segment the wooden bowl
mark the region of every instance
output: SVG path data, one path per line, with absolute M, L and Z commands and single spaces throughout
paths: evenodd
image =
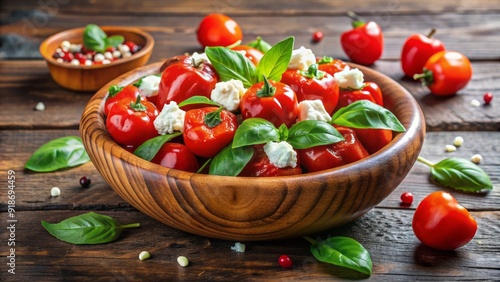
M 109 26 L 102 26 L 101 28 L 108 36 L 117 35 L 123 35 L 126 41 L 132 41 L 137 44 L 143 46 L 141 50 L 129 57 L 120 59 L 108 64 L 102 65 L 84 66 L 58 62 L 52 57 L 56 49 L 59 48 L 62 41 L 67 40 L 72 43 L 78 44 L 82 43 L 84 27 L 67 30 L 61 32 L 53 35 L 44 40 L 40 46 L 39 51 L 46 61 L 52 78 L 61 86 L 71 90 L 82 91 L 96 91 L 113 79 L 129 71 L 145 65 L 148 61 L 154 46 L 154 40 L 152 36 L 145 32 L 137 28 L 133 28 Z
M 113 189 L 127 202 L 149 216 L 169 226 L 194 234 L 219 239 L 247 241 L 279 239 L 304 235 L 326 230 L 352 221 L 366 213 L 393 192 L 409 172 L 416 160 L 423 144 L 425 132 L 424 117 L 416 101 L 403 87 L 386 76 L 363 66 L 353 65 L 365 73 L 365 80 L 376 82 L 383 90 L 386 107 L 394 113 L 406 128 L 405 132 L 396 134 L 394 139 L 384 148 L 365 159 L 342 167 L 304 175 L 261 178 L 217 176 L 185 172 L 160 166 L 137 157 L 116 144 L 106 130 L 103 112 L 103 99 L 107 93 L 108 86 L 114 84 L 127 85 L 146 75 L 158 73 L 161 63 L 155 63 L 132 71 L 116 79 L 101 89 L 91 98 L 82 115 L 80 130 L 85 147 L 94 165 Z

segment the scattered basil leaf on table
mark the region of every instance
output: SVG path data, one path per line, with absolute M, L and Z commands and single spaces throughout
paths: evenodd
M 238 176 L 241 172 L 251 159 L 254 153 L 254 150 L 252 146 L 247 146 L 234 148 L 230 145 L 221 150 L 212 160 L 209 169 L 209 174 L 213 175 L 232 176 Z
M 124 229 L 129 228 L 137 227 L 141 224 L 137 223 L 121 225 L 111 217 L 92 212 L 91 212 L 77 216 L 71 217 L 58 223 L 53 224 L 42 220 L 42 224 L 49 233 L 58 239 L 62 241 L 74 244 L 98 244 L 107 243 L 116 240 L 120 235 Z
M 297 123 L 292 126 L 289 130 L 288 137 L 286 141 L 290 143 L 294 149 L 305 149 L 310 148 L 316 146 L 326 145 L 336 143 L 345 139 L 334 127 L 327 123 L 322 121 L 312 120 L 305 120 Z
M 490 178 L 486 172 L 479 166 L 466 159 L 460 158 L 447 158 L 437 163 L 433 163 L 420 156 L 419 156 L 417 160 L 427 165 L 431 168 L 431 174 L 432 178 L 442 185 L 458 190 L 469 192 L 480 192 L 484 190 L 491 190 L 494 188 Z
M 165 143 L 170 141 L 176 137 L 181 135 L 183 133 L 177 132 L 176 132 L 172 134 L 168 134 L 157 136 L 146 141 L 134 150 L 134 155 L 138 156 L 146 160 L 151 161 Z
M 370 101 L 364 100 L 360 100 L 341 108 L 333 114 L 331 122 L 336 125 L 357 128 L 366 128 L 387 129 L 399 132 L 404 132 L 405 128 L 404 127 L 394 114 L 385 108 Z
M 349 268 L 368 275 L 371 275 L 372 271 L 372 261 L 369 253 L 360 243 L 353 239 L 348 237 L 338 236 L 330 237 L 324 240 L 317 241 L 311 238 L 306 236 L 305 239 L 311 243 L 311 251 L 315 258 L 320 261 L 333 264 L 339 266 Z
M 48 172 L 55 171 L 60 169 L 74 167 L 88 162 L 90 159 L 85 149 L 81 138 L 76 136 L 66 136 L 68 137 L 63 137 L 52 140 L 44 144 L 33 153 L 25 164 L 25 168 L 38 172 Z

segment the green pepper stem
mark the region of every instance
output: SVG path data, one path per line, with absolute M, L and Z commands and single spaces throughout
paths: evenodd
M 432 38 L 432 37 L 436 32 L 437 30 L 434 28 L 432 28 L 427 36 L 428 38 Z
M 138 95 L 136 101 L 130 103 L 130 108 L 137 112 L 143 112 L 147 110 L 147 107 L 143 104 L 141 102 L 142 95 Z
M 414 80 L 421 80 L 423 85 L 426 86 L 427 86 L 431 85 L 434 81 L 433 72 L 430 70 L 424 68 L 423 73 L 417 74 L 416 73 L 413 77 Z
M 347 14 L 352 20 L 352 24 L 353 28 L 356 28 L 361 26 L 365 24 L 365 21 L 358 16 L 358 15 L 351 11 L 348 11 Z
M 119 227 L 123 229 L 129 228 L 133 228 L 141 226 L 140 225 L 140 223 L 134 223 L 132 224 L 120 225 Z
M 420 156 L 418 156 L 417 161 L 418 161 L 431 167 L 435 166 L 435 163 L 432 162 Z
M 256 94 L 257 94 L 258 97 L 270 97 L 274 96 L 276 91 L 276 87 L 273 86 L 266 77 L 267 76 L 263 75 L 264 83 L 262 88 L 258 90 Z
M 312 244 L 317 244 L 317 241 L 312 238 L 308 236 L 303 236 L 303 238 Z

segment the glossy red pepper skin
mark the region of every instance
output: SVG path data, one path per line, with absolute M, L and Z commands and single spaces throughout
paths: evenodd
M 442 191 L 438 191 L 430 194 L 422 200 L 415 211 L 412 222 L 412 227 L 415 235 L 422 243 L 430 247 L 441 250 L 453 250 L 463 246 L 472 240 L 477 230 L 477 224 L 475 220 L 464 207 L 460 205 L 457 201 L 451 194 Z
M 188 110 L 185 115 L 184 127 L 183 134 L 184 142 L 191 152 L 198 156 L 208 158 L 215 156 L 218 152 L 231 143 L 238 125 L 236 116 L 232 113 L 226 110 L 222 110 L 220 113 L 220 123 L 213 127 L 207 124 L 205 120 L 207 114 L 217 111 L 218 107 L 205 107 L 196 109 Z
M 174 101 L 178 104 L 183 101 L 193 96 L 204 96 L 210 99 L 210 95 L 215 86 L 218 81 L 218 77 L 212 65 L 206 62 L 196 62 L 190 57 L 185 57 L 180 61 L 169 65 L 165 69 L 162 74 L 161 80 L 158 91 L 157 106 L 158 110 L 161 111 L 164 105 Z M 186 110 L 190 108 L 182 108 Z
M 244 51 L 245 53 L 245 57 L 249 59 L 256 67 L 264 55 L 261 51 L 253 47 L 244 45 L 238 45 L 231 48 L 231 49 L 235 51 Z
M 426 36 L 422 34 L 414 34 L 408 37 L 405 42 L 402 49 L 401 56 L 401 65 L 402 69 L 406 76 L 412 77 L 416 74 L 422 73 L 425 64 L 430 57 L 435 54 L 441 51 L 445 51 L 445 45 L 439 40 L 432 37 L 436 29 L 432 29 L 430 34 Z
M 302 169 L 297 163 L 297 167 L 291 167 L 279 168 L 272 164 L 270 162 L 268 157 L 263 149 L 263 145 L 255 145 L 254 148 L 254 154 L 252 158 L 249 162 L 240 173 L 239 176 L 265 177 L 276 176 L 282 176 L 302 174 Z M 300 158 L 298 155 L 298 163 L 300 162 Z
M 135 102 L 131 102 L 127 99 L 124 99 L 113 106 L 110 110 L 106 120 L 106 127 L 110 135 L 116 142 L 124 147 L 136 148 L 144 142 L 158 135 L 158 133 L 154 126 L 154 120 L 158 114 L 156 106 L 148 101 L 142 101 L 139 103 L 144 106 L 144 110 L 137 110 L 132 106 Z
M 334 77 L 331 75 L 325 72 L 321 78 L 311 78 L 307 77 L 298 70 L 288 69 L 282 76 L 282 80 L 280 81 L 291 87 L 296 94 L 298 102 L 306 100 L 320 100 L 322 101 L 326 111 L 331 115 L 336 108 L 339 98 L 339 87 Z
M 383 129 L 362 129 L 356 128 L 352 130 L 354 130 L 359 140 L 363 145 L 370 155 L 378 151 L 387 145 L 393 138 L 393 133 L 391 130 Z
M 372 95 L 370 91 L 369 90 L 371 89 L 366 89 L 366 91 L 363 87 L 362 89 L 340 89 L 339 96 L 339 100 L 336 108 L 335 111 L 352 103 L 361 100 L 367 100 L 371 102 L 376 103 L 376 102 Z
M 371 21 L 366 23 L 358 20 L 353 20 L 353 29 L 345 32 L 341 34 L 341 46 L 346 54 L 352 62 L 370 66 L 382 56 L 384 45 L 384 39 L 382 31 L 379 25 L 375 22 Z
M 331 62 L 330 59 L 328 62 L 324 62 L 324 58 L 317 58 L 316 61 L 319 65 L 318 69 L 327 73 L 333 76 L 335 72 L 336 73 L 345 70 L 349 70 L 351 69 L 349 65 L 345 62 L 343 60 L 331 58 Z
M 141 91 L 137 87 L 133 85 L 128 85 L 122 88 L 117 86 L 111 86 L 105 101 L 104 108 L 104 113 L 107 117 L 111 108 L 122 99 L 128 99 L 128 101 L 132 102 L 136 101 L 137 97 L 141 95 Z M 143 96 L 141 96 L 141 101 L 146 101 L 146 98 Z
M 257 83 L 250 87 L 243 95 L 240 102 L 240 108 L 243 119 L 257 117 L 265 119 L 271 122 L 278 128 L 283 124 L 290 128 L 295 123 L 299 113 L 297 96 L 290 86 L 280 82 L 269 81 L 272 87 L 275 87 L 275 91 L 272 95 L 266 96 L 259 95 L 259 91 L 264 88 L 264 82 Z
M 423 79 L 424 84 L 428 87 L 432 94 L 440 96 L 448 96 L 453 95 L 466 86 L 472 77 L 472 68 L 469 59 L 461 53 L 453 51 L 441 51 L 431 56 L 424 66 L 424 74 L 415 74 L 414 79 Z
M 196 156 L 184 145 L 180 143 L 174 143 L 168 142 L 163 144 L 159 151 L 151 161 L 151 162 L 170 168 L 177 169 L 190 172 L 195 172 L 199 169 L 199 165 Z
M 357 161 L 369 156 L 369 154 L 361 143 L 352 129 L 345 127 L 335 127 L 341 133 L 345 140 L 329 145 L 316 146 L 311 148 L 298 150 L 302 166 L 306 172 L 312 172 L 324 170 L 337 167 Z

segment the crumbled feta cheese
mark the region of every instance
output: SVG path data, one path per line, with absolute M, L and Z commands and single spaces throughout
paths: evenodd
M 474 99 L 472 101 L 471 99 L 470 105 L 474 107 L 479 107 L 481 104 L 478 100 Z
M 168 104 L 165 104 L 162 110 L 156 118 L 155 117 L 154 124 L 155 128 L 160 135 L 171 134 L 175 131 L 179 131 L 182 132 L 184 127 L 185 111 L 181 110 L 175 101 L 173 101 Z
M 344 70 L 333 74 L 340 88 L 360 89 L 363 87 L 364 81 L 364 75 L 359 69 L 355 68 L 356 69 Z
M 45 110 L 45 106 L 44 103 L 40 102 L 38 102 L 35 107 L 36 110 L 39 111 L 43 111 Z
M 238 109 L 242 95 L 246 92 L 246 88 L 244 88 L 243 83 L 239 80 L 232 79 L 224 82 L 218 82 L 215 87 L 211 92 L 211 100 L 222 105 L 229 111 L 234 111 Z
M 285 141 L 278 142 L 274 142 L 270 141 L 264 145 L 264 150 L 270 161 L 270 163 L 274 165 L 279 168 L 292 167 L 297 167 L 297 153 L 289 143 Z
M 288 68 L 293 69 L 302 70 L 306 70 L 310 67 L 309 66 L 315 63 L 316 63 L 316 58 L 311 49 L 306 49 L 305 47 L 301 46 L 300 48 L 292 51 L 292 55 L 289 63 Z
M 304 100 L 299 103 L 299 115 L 297 121 L 310 120 L 315 120 L 329 122 L 331 119 L 331 117 L 325 109 L 322 101 L 318 99 L 316 100 Z
M 121 56 L 121 52 L 117 50 L 113 51 L 112 54 L 113 58 L 120 58 Z
M 241 242 L 236 242 L 234 246 L 231 246 L 231 250 L 233 250 L 237 252 L 245 252 L 245 248 L 246 248 L 245 244 L 239 243 Z
M 75 65 L 80 65 L 80 63 L 78 59 L 72 59 L 70 63 L 70 64 Z
M 111 52 L 107 51 L 103 54 L 106 59 L 111 60 L 113 59 L 113 54 Z
M 141 83 L 139 87 L 140 90 L 143 96 L 147 97 L 151 97 L 156 95 L 158 94 L 158 90 L 161 79 L 161 77 L 156 75 L 151 75 L 144 77 L 141 79 Z
M 123 58 L 127 58 L 132 56 L 133 55 L 129 52 L 124 52 L 126 53 L 122 53 Z
M 87 61 L 86 59 L 84 64 L 86 65 L 84 66 L 91 66 L 93 64 L 92 60 L 87 59 Z
M 78 44 L 70 44 L 69 48 L 68 46 L 68 51 L 72 53 L 76 53 L 80 52 L 82 45 Z
M 60 63 L 63 63 L 65 61 L 61 58 L 57 58 L 56 61 Z
M 69 49 L 71 45 L 71 43 L 69 41 L 65 40 L 66 41 L 62 41 L 60 46 L 62 50 L 63 49 Z
M 210 61 L 206 54 L 207 53 L 200 53 L 194 52 L 191 56 L 192 59 L 194 60 L 195 64 L 198 64 L 198 62 L 203 61 L 209 63 L 210 63 Z
M 457 150 L 457 148 L 453 145 L 446 145 L 445 147 L 445 151 L 448 152 L 453 152 Z
M 475 154 L 471 157 L 471 161 L 476 164 L 477 164 L 481 163 L 482 159 L 483 159 L 481 155 L 479 154 Z
M 101 61 L 105 60 L 105 58 L 103 54 L 102 53 L 99 53 L 95 54 L 95 55 L 93 59 L 94 59 L 94 62 L 103 62 Z
M 59 196 L 61 191 L 60 190 L 58 187 L 53 187 L 51 190 L 51 196 L 55 197 Z
M 453 145 L 457 147 L 461 147 L 459 146 L 463 145 L 464 139 L 460 136 L 458 136 L 454 138 L 454 140 Z
M 118 45 L 118 49 L 122 54 L 126 53 L 129 53 L 130 52 L 130 48 L 126 45 L 125 44 L 122 44 Z
M 103 66 L 105 64 L 109 64 L 112 62 L 110 60 L 106 59 L 102 60 L 102 62 Z

